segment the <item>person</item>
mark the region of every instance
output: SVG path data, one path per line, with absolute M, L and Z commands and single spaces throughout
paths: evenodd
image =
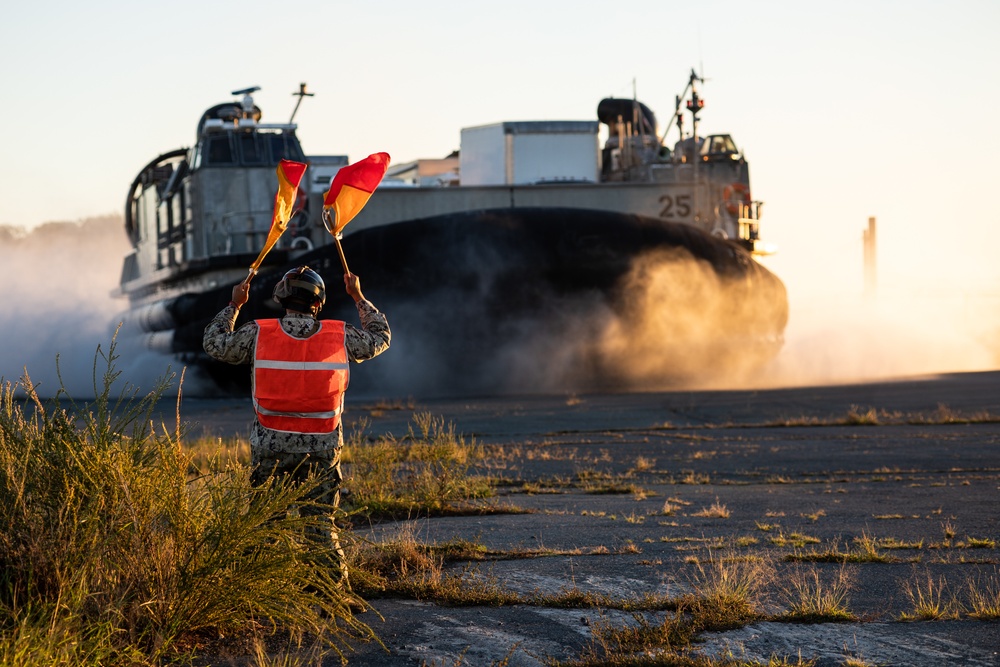
M 318 273 L 306 265 L 287 271 L 274 287 L 272 298 L 286 310 L 283 318 L 251 321 L 234 330 L 239 311 L 249 298 L 249 279 L 234 286 L 230 303 L 205 327 L 202 347 L 211 358 L 231 364 L 251 364 L 255 416 L 250 433 L 253 486 L 264 486 L 273 477 L 288 475 L 298 483 L 314 472 L 321 480 L 308 499 L 334 507 L 339 504 L 343 439 L 342 413 L 349 376 L 348 361 L 359 362 L 376 357 L 390 347 L 391 333 L 385 316 L 362 294 L 359 277 L 348 272 L 344 276 L 345 291 L 356 303 L 362 328 L 341 321 L 316 319 L 326 300 L 325 284 Z M 349 590 L 346 563 L 332 515 L 319 534 L 314 530 L 310 536 L 330 545 L 336 575 Z M 303 504 L 299 513 L 315 516 L 325 510 L 312 504 Z

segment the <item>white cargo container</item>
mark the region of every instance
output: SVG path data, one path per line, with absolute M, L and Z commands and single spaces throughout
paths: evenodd
M 499 123 L 462 129 L 460 151 L 460 177 L 462 186 L 497 185 L 522 185 L 553 182 L 598 182 L 600 173 L 600 158 L 598 134 L 599 123 L 587 121 L 524 121 Z

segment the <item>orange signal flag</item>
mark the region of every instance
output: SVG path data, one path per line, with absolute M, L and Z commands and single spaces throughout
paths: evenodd
M 385 175 L 390 162 L 389 153 L 381 152 L 370 155 L 366 158 L 355 163 L 341 168 L 332 180 L 329 190 L 324 194 L 324 213 L 329 216 L 332 208 L 333 227 L 328 230 L 336 237 L 364 206 Z
M 275 199 L 273 218 L 271 227 L 263 248 L 258 257 L 251 266 L 250 273 L 255 274 L 259 268 L 264 258 L 277 242 L 286 229 L 292 213 L 299 184 L 308 165 L 288 160 L 281 160 L 276 170 L 279 184 Z

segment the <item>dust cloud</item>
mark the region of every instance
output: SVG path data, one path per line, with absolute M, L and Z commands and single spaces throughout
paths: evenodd
M 678 250 L 648 254 L 636 262 L 618 288 L 619 298 L 613 305 L 597 293 L 574 296 L 538 294 L 536 311 L 496 317 L 486 306 L 504 286 L 485 281 L 483 294 L 440 293 L 419 306 L 389 303 L 386 309 L 394 334 L 392 349 L 372 365 L 370 389 L 416 395 L 576 393 L 705 389 L 745 389 L 819 385 L 886 380 L 950 372 L 990 370 L 1000 367 L 1000 299 L 951 293 L 917 296 L 887 292 L 871 297 L 789 290 L 758 264 L 730 276 Z
M 639 263 L 630 273 L 627 284 L 634 295 L 631 318 L 612 319 L 601 335 L 601 356 L 618 361 L 629 386 L 636 389 L 700 388 L 705 389 L 736 389 L 841 384 L 948 373 L 1000 369 L 1000 294 L 942 289 L 920 293 L 886 289 L 869 294 L 803 289 L 791 282 L 788 286 L 788 317 L 782 341 L 772 338 L 783 316 L 776 309 L 785 295 L 770 282 L 759 277 L 751 283 L 726 278 L 711 271 L 707 264 L 691 260 L 667 262 L 661 257 Z
M 984 371 L 1000 369 L 1000 296 L 956 290 L 929 294 L 916 294 L 887 290 L 870 296 L 808 291 L 792 297 L 790 319 L 782 352 L 750 383 L 760 386 L 795 386 L 851 383 L 958 372 Z
M 790 284 L 787 314 L 782 308 L 786 291 L 758 271 L 735 276 L 716 273 L 706 262 L 661 254 L 640 259 L 625 280 L 626 307 L 595 320 L 604 324 L 594 330 L 594 320 L 589 320 L 591 356 L 603 369 L 602 377 L 612 385 L 634 390 L 773 388 L 875 381 L 953 372 L 985 371 L 1000 368 L 1000 294 L 943 289 L 924 293 L 884 290 L 869 295 L 801 290 Z M 581 318 L 580 331 L 587 331 L 587 318 Z
M 512 284 L 509 272 L 494 273 L 498 263 L 480 263 L 486 269 L 472 282 L 478 286 L 475 292 L 445 291 L 423 297 L 419 304 L 387 303 L 384 307 L 393 330 L 392 348 L 376 362 L 366 387 L 419 395 L 586 393 L 609 391 L 648 391 L 709 386 L 723 378 L 743 377 L 770 361 L 781 347 L 781 336 L 787 317 L 785 287 L 757 263 L 724 262 L 718 267 L 691 256 L 684 248 L 674 247 L 651 252 L 639 257 L 613 290 L 613 299 L 600 290 L 558 293 L 538 283 L 528 286 Z M 531 298 L 511 295 L 528 287 Z M 366 367 L 356 375 L 369 374 Z
M 709 386 L 723 378 L 742 377 L 772 359 L 780 348 L 782 330 L 787 317 L 785 290 L 773 276 L 756 265 L 719 271 L 706 261 L 695 259 L 685 249 L 673 248 L 645 254 L 637 259 L 616 290 L 613 304 L 595 296 L 562 306 L 556 327 L 549 326 L 549 335 L 533 337 L 528 329 L 521 338 L 524 348 L 505 350 L 503 365 L 521 374 L 523 386 L 574 391 L 648 391 Z
M 3 344 L 0 348 L 0 376 L 6 382 L 16 382 L 26 371 L 42 397 L 52 397 L 59 389 L 61 380 L 70 397 L 83 400 L 94 397 L 94 366 L 98 345 L 106 355 L 114 333 L 113 319 L 125 306 L 125 302 L 111 297 L 110 292 L 117 285 L 123 258 L 130 249 L 120 216 L 109 215 L 72 222 L 50 222 L 29 230 L 7 225 L 0 227 L 0 292 L 3 296 L 0 320 Z M 119 340 L 117 352 L 121 355 L 117 366 L 125 380 L 143 391 L 151 390 L 156 379 L 167 371 L 169 359 L 129 349 L 126 342 Z M 98 358 L 98 387 L 105 367 L 103 359 Z
M 510 313 L 501 304 L 518 276 L 500 273 L 484 276 L 475 295 L 445 289 L 421 295 L 420 301 L 373 301 L 385 310 L 393 330 L 392 348 L 382 357 L 352 369 L 352 391 L 357 395 L 420 396 L 513 394 L 757 388 L 857 382 L 957 371 L 991 370 L 1000 367 L 1000 297 L 957 292 L 917 296 L 885 292 L 868 299 L 848 294 L 803 292 L 789 281 L 788 289 L 755 262 L 729 273 L 675 250 L 648 254 L 636 261 L 619 286 L 614 304 L 599 293 L 532 294 L 529 309 Z M 94 396 L 94 359 L 99 345 L 106 353 L 125 300 L 111 298 L 128 246 L 118 215 L 67 223 L 49 223 L 30 230 L 0 226 L 0 285 L 4 302 L 0 314 L 0 378 L 16 381 L 26 369 L 44 397 L 55 394 L 60 385 L 55 361 L 70 397 L 85 399 Z M 129 348 L 127 337 L 118 337 L 119 366 L 124 380 L 147 392 L 167 371 L 180 372 L 179 363 L 166 356 Z M 197 384 L 197 374 L 188 369 L 184 395 L 213 395 L 213 390 Z

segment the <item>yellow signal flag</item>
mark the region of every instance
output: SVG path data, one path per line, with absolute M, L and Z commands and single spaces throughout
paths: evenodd
M 289 160 L 281 160 L 277 168 L 278 188 L 275 199 L 272 223 L 265 244 L 258 257 L 250 267 L 250 275 L 255 274 L 266 256 L 278 241 L 286 229 L 294 208 L 297 191 L 307 165 Z

